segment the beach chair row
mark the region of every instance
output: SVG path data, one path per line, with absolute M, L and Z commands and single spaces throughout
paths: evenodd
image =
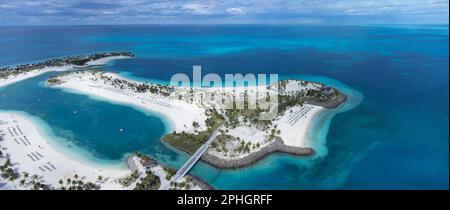
M 304 107 L 303 107 L 298 111 L 293 114 L 288 118 L 286 122 L 291 126 L 295 125 L 300 118 L 301 118 L 311 110 L 313 108 L 310 106 L 306 106 Z
M 46 164 L 38 166 L 39 170 L 41 170 L 43 172 L 49 171 L 50 172 L 54 170 L 56 170 L 56 168 L 51 162 L 47 162 Z

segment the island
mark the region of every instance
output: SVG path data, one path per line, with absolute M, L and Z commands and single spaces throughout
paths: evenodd
M 4 86 L 50 71 L 62 71 L 57 74 L 49 77 L 45 83 L 48 87 L 61 89 L 72 93 L 93 96 L 97 100 L 103 100 L 137 108 L 166 119 L 170 122 L 170 131 L 160 139 L 167 147 L 193 155 L 211 138 L 209 146 L 201 156 L 202 161 L 220 169 L 236 169 L 252 165 L 273 153 L 284 153 L 292 155 L 309 157 L 314 155 L 313 143 L 308 137 L 313 121 L 320 112 L 338 107 L 345 102 L 347 97 L 337 89 L 320 83 L 294 79 L 283 80 L 263 86 L 206 88 L 202 87 L 183 87 L 142 82 L 125 78 L 115 73 L 102 71 L 98 66 L 110 60 L 134 57 L 132 53 L 118 52 L 69 57 L 51 60 L 40 63 L 2 69 L 0 83 Z M 174 181 L 176 170 L 138 152 L 126 158 L 126 167 L 97 165 L 74 158 L 53 144 L 50 136 L 43 134 L 35 118 L 22 112 L 0 111 L 0 184 L 2 188 L 21 189 L 70 189 L 75 190 L 108 189 L 133 189 L 140 190 L 177 189 L 196 190 L 213 188 L 200 179 L 191 175 L 184 176 Z M 259 99 L 251 100 L 250 94 L 262 95 L 276 98 L 277 103 L 265 109 L 259 107 L 251 108 L 250 103 L 260 104 Z M 228 102 L 243 103 L 244 107 L 222 106 Z M 272 115 L 272 118 L 262 120 L 261 115 Z
M 217 106 L 217 101 L 205 99 L 210 96 L 234 97 L 237 88 L 243 93 L 256 92 L 258 87 L 210 88 L 180 87 L 134 81 L 122 77 L 117 74 L 96 69 L 91 69 L 62 73 L 48 80 L 47 84 L 55 88 L 60 88 L 75 93 L 95 96 L 98 98 L 140 108 L 158 113 L 169 119 L 172 125 L 172 131 L 160 139 L 168 146 L 192 154 L 200 148 L 217 129 L 219 134 L 200 159 L 220 169 L 234 169 L 248 166 L 262 159 L 272 153 L 280 152 L 302 156 L 312 156 L 315 152 L 307 138 L 307 134 L 315 116 L 323 110 L 336 108 L 346 100 L 346 96 L 338 90 L 323 84 L 299 80 L 283 80 L 277 82 L 276 97 L 278 97 L 277 110 L 274 118 L 270 120 L 260 120 L 259 116 L 269 110 L 251 109 L 246 106 L 241 109 L 237 108 L 227 109 Z M 273 91 L 274 83 L 262 89 L 264 90 Z M 198 94 L 202 97 L 185 97 Z
M 137 152 L 126 159 L 126 167 L 98 165 L 90 162 L 85 162 L 67 155 L 64 151 L 52 144 L 48 136 L 43 136 L 39 131 L 39 127 L 34 123 L 32 118 L 21 113 L 1 111 L 0 116 L 0 184 L 7 189 L 55 190 L 98 190 L 102 189 L 111 190 L 147 190 L 170 189 L 193 190 L 214 189 L 196 177 L 186 176 L 177 183 L 172 183 L 170 180 L 176 170 L 160 163 L 141 153 Z
M 64 71 L 78 67 L 85 67 L 89 66 L 102 65 L 112 60 L 119 59 L 125 59 L 134 57 L 134 54 L 130 52 L 108 52 L 106 53 L 98 53 L 86 55 L 70 56 L 62 58 L 57 58 L 29 64 L 18 65 L 13 67 L 4 67 L 0 68 L 0 88 L 20 81 L 40 75 L 47 72 L 54 71 Z

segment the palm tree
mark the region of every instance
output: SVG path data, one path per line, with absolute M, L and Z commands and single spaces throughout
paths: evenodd
M 33 189 L 35 190 L 39 190 L 41 185 L 40 182 L 35 182 L 37 183 L 34 183 Z
M 4 165 L 8 167 L 11 166 L 12 166 L 11 160 L 8 158 L 5 163 Z

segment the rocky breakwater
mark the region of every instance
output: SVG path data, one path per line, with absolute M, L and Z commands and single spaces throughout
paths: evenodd
M 259 150 L 251 153 L 243 157 L 230 159 L 221 158 L 217 156 L 210 154 L 207 151 L 201 158 L 201 160 L 220 169 L 236 169 L 246 167 L 255 163 L 263 159 L 267 156 L 274 153 L 284 153 L 293 155 L 298 156 L 311 156 L 315 154 L 315 151 L 311 148 L 303 148 L 288 146 L 284 144 L 280 138 L 276 138 L 273 142 L 263 147 Z

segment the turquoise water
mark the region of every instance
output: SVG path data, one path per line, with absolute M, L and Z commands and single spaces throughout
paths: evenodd
M 71 143 L 89 151 L 92 156 L 99 159 L 110 160 L 118 160 L 123 158 L 126 152 L 139 151 L 137 150 L 149 151 L 159 151 L 159 148 L 165 148 L 159 143 L 158 138 L 166 132 L 166 127 L 161 119 L 125 106 L 113 105 L 109 103 L 97 101 L 81 95 L 69 94 L 59 90 L 46 87 L 41 82 L 46 80 L 50 75 L 50 73 L 9 86 L 1 91 L 1 99 L 0 103 L 3 110 L 10 110 L 23 111 L 42 120 L 48 124 L 55 135 L 69 141 L 63 143 Z M 134 144 L 129 144 L 131 138 Z M 124 132 L 119 131 L 124 128 Z
M 358 99 L 347 105 L 356 107 L 333 116 L 335 112 L 321 114 L 314 127 L 316 131 L 311 138 L 317 141 L 322 157 L 313 160 L 285 155 L 272 155 L 255 165 L 242 170 L 220 171 L 200 162 L 192 172 L 219 189 L 448 189 L 449 168 L 448 143 L 449 132 L 448 95 L 449 91 L 448 80 L 448 26 L 420 26 L 408 27 L 386 26 L 231 26 L 62 26 L 0 27 L 0 66 L 16 64 L 75 54 L 115 50 L 130 50 L 137 54 L 136 59 L 118 60 L 103 68 L 132 78 L 163 83 L 176 73 L 192 73 L 192 65 L 202 65 L 203 73 L 279 73 L 281 78 L 299 78 L 323 82 L 348 91 Z M 42 120 L 60 140 L 64 147 L 69 141 L 76 150 L 88 151 L 94 161 L 119 163 L 126 154 L 139 150 L 145 152 L 170 165 L 178 167 L 188 158 L 185 154 L 168 148 L 158 140 L 168 129 L 168 122 L 159 116 L 136 109 L 44 87 L 38 83 L 49 77 L 47 74 L 0 89 L 0 109 L 23 111 Z M 126 132 L 118 132 L 123 127 Z

